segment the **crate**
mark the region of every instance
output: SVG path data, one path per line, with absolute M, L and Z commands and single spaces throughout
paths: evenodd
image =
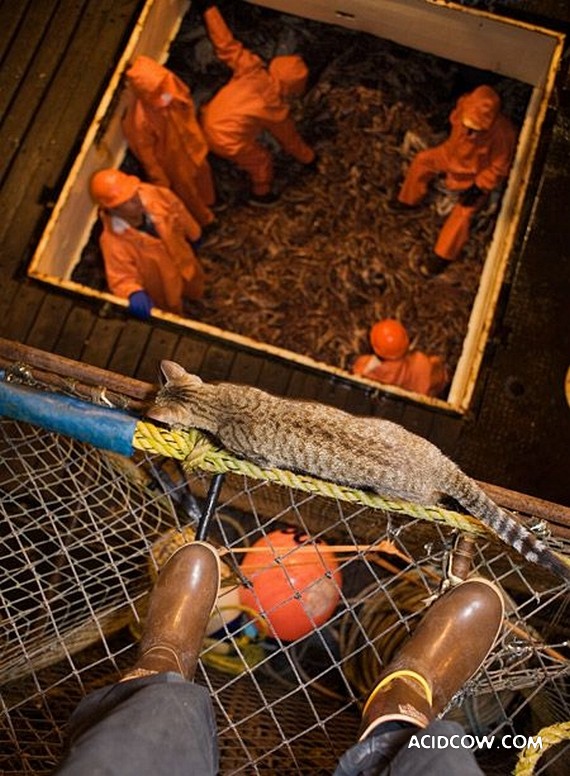
M 446 401 L 426 397 L 384 385 L 382 391 L 437 408 L 464 414 L 470 406 L 496 311 L 500 292 L 518 238 L 524 228 L 524 203 L 562 54 L 564 37 L 558 32 L 445 2 L 426 0 L 346 0 L 333 4 L 320 0 L 266 0 L 256 3 L 278 11 L 375 35 L 403 46 L 519 81 L 530 86 L 531 94 L 520 131 L 516 155 L 489 246 L 461 352 Z M 108 166 L 120 166 L 126 149 L 119 122 L 127 99 L 120 80 L 129 60 L 140 53 L 164 62 L 189 4 L 184 0 L 148 0 L 132 35 L 118 63 L 30 265 L 28 276 L 67 290 L 125 307 L 127 301 L 75 282 L 71 278 L 96 219 L 96 211 L 88 193 L 88 180 L 95 170 Z M 379 389 L 379 384 L 354 376 L 340 368 L 197 321 L 156 310 L 154 317 L 193 331 L 229 341 L 236 346 L 285 359 L 318 370 L 324 375 L 334 375 Z

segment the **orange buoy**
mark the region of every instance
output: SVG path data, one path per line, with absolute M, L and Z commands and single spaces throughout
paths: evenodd
M 246 555 L 240 569 L 252 586 L 240 588 L 240 603 L 264 615 L 267 619 L 271 634 L 284 640 L 291 641 L 304 636 L 327 621 L 334 611 L 339 600 L 342 580 L 338 560 L 325 544 L 310 541 L 307 536 L 291 529 L 273 531 L 257 541 Z

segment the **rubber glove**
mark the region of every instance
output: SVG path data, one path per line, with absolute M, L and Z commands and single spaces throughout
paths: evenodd
M 143 320 L 147 320 L 151 314 L 151 310 L 154 305 L 154 303 L 152 299 L 146 291 L 142 290 L 131 293 L 129 297 L 129 311 L 136 317 Z

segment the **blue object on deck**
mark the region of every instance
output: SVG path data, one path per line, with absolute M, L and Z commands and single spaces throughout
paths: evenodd
M 0 369 L 0 415 L 12 419 L 31 423 L 47 430 L 59 433 L 90 444 L 98 448 L 129 456 L 133 454 L 132 442 L 138 418 L 116 409 L 102 407 L 67 396 L 34 390 L 24 386 L 3 382 L 6 374 Z

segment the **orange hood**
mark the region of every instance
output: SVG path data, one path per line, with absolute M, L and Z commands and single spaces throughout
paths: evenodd
M 461 111 L 461 116 L 464 123 L 467 121 L 469 126 L 474 129 L 485 131 L 491 128 L 500 112 L 501 103 L 499 95 L 489 86 L 483 85 L 478 87 L 462 100 Z
M 308 69 L 305 63 L 301 57 L 297 55 L 291 55 L 289 56 L 278 56 L 272 59 L 269 65 L 268 70 L 272 77 L 278 81 L 283 95 L 286 96 L 298 96 L 302 94 L 305 88 L 308 76 Z
M 164 107 L 165 103 L 161 99 L 163 94 L 168 94 L 175 98 L 188 99 L 189 89 L 174 74 L 154 60 L 142 54 L 135 59 L 133 64 L 125 73 L 134 92 L 140 99 L 157 107 Z

